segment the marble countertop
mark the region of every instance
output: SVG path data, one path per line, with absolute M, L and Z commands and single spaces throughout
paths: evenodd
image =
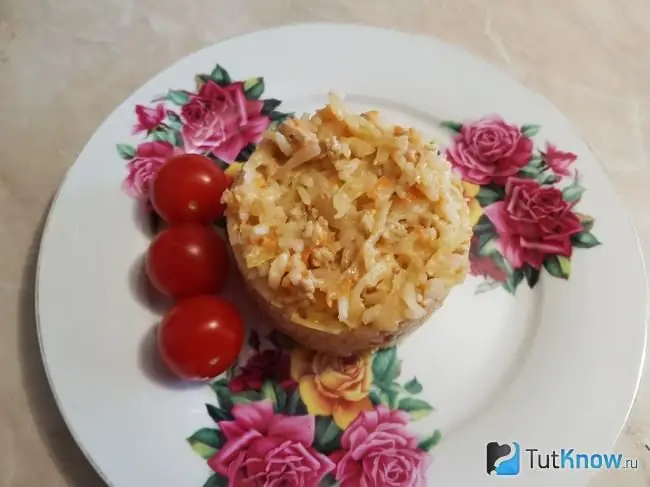
M 650 255 L 650 161 L 650 65 L 645 61 L 650 40 L 650 0 L 402 0 L 357 0 L 194 0 L 190 3 L 166 0 L 3 0 L 0 4 L 0 220 L 0 310 L 0 487 L 66 486 L 71 487 L 99 487 L 103 484 L 74 444 L 57 411 L 41 365 L 34 323 L 33 287 L 36 252 L 48 204 L 64 174 L 94 130 L 110 111 L 138 86 L 176 59 L 223 38 L 268 26 L 299 21 L 340 21 L 362 23 L 433 35 L 461 46 L 497 65 L 554 102 L 574 123 L 601 159 L 634 218 L 646 258 Z M 646 379 L 616 450 L 639 460 L 639 470 L 600 473 L 589 487 L 650 487 L 650 386 Z

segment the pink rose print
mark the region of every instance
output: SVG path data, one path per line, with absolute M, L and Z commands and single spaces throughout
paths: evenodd
M 163 141 L 153 141 L 149 142 L 144 142 L 137 147 L 135 157 L 127 163 L 127 169 L 128 173 L 123 184 L 126 191 L 132 196 L 139 199 L 144 199 L 148 198 L 152 179 L 164 163 L 172 156 L 176 154 L 176 149 L 169 142 Z
M 242 149 L 250 143 L 258 143 L 270 123 L 269 117 L 260 114 L 264 103 L 258 100 L 250 100 L 246 98 L 242 82 L 236 82 L 224 87 L 220 86 L 209 79 L 201 88 L 197 95 L 193 95 L 188 103 L 183 106 L 181 114 L 185 123 L 181 130 L 185 151 L 193 153 L 211 153 L 225 162 L 229 163 L 233 162 Z
M 334 469 L 335 465 L 328 457 L 316 451 L 312 446 L 315 433 L 315 421 L 313 416 L 287 416 L 274 413 L 272 403 L 268 401 L 259 401 L 253 403 L 235 405 L 231 411 L 235 420 L 219 422 L 219 426 L 226 439 L 226 443 L 207 463 L 215 471 L 229 479 L 229 485 L 240 487 L 317 487 L 325 475 Z
M 556 146 L 547 142 L 546 145 L 546 151 L 541 153 L 543 160 L 551 169 L 554 173 L 560 176 L 569 176 L 570 174 L 569 168 L 577 160 L 577 155 L 573 153 L 558 150 Z
M 501 253 L 514 269 L 519 269 L 528 264 L 535 269 L 540 269 L 546 255 L 559 255 L 568 257 L 572 255 L 571 236 L 583 230 L 583 226 L 572 209 L 572 205 L 564 200 L 561 191 L 554 187 L 542 186 L 535 180 L 516 178 L 509 178 L 505 188 L 505 199 L 491 204 L 483 210 L 498 232 Z
M 513 176 L 532 159 L 533 143 L 531 139 L 523 135 L 518 127 L 508 124 L 498 117 L 483 119 L 475 123 L 463 125 L 459 134 L 454 137 L 452 145 L 446 150 L 447 158 L 465 181 L 479 185 L 485 185 L 491 183 L 503 185 L 509 177 Z
M 345 431 L 341 438 L 342 450 L 332 454 L 331 458 L 337 462 L 335 475 L 341 487 L 424 487 L 426 482 L 426 472 L 429 462 L 428 454 L 417 448 L 418 441 L 414 435 L 407 431 L 404 427 L 409 421 L 408 413 L 398 410 L 390 410 L 384 406 L 379 406 L 374 410 L 360 413 Z
M 164 104 L 160 103 L 153 108 L 149 108 L 141 105 L 136 105 L 135 110 L 137 121 L 132 130 L 133 134 L 137 134 L 141 132 L 147 132 L 154 129 L 164 121 L 165 117 L 165 111 Z
M 265 380 L 270 379 L 276 380 L 284 390 L 293 390 L 297 385 L 290 375 L 291 358 L 289 354 L 277 349 L 269 349 L 261 352 L 250 358 L 242 368 L 240 373 L 229 382 L 228 386 L 231 392 L 240 392 L 246 390 L 251 390 L 260 391 Z

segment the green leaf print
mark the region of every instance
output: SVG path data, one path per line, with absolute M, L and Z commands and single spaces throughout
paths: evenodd
M 201 87 L 209 80 L 211 79 L 210 75 L 204 74 L 197 74 L 195 77 L 196 92 L 200 91 Z
M 237 162 L 243 162 L 247 161 L 255 150 L 256 149 L 256 145 L 251 143 L 245 146 L 240 152 L 237 156 L 236 159 Z
M 478 222 L 474 225 L 473 229 L 474 235 L 479 234 L 488 233 L 493 235 L 497 235 L 497 232 L 494 226 L 487 216 L 484 213 L 480 218 Z
M 230 396 L 230 400 L 232 401 L 233 405 L 240 404 L 246 404 L 258 401 L 263 399 L 262 393 L 250 390 L 239 392 Z
M 193 450 L 200 456 L 205 459 L 207 459 L 211 457 L 225 444 L 226 440 L 222 433 L 218 429 L 202 428 L 194 433 L 194 434 L 187 439 Z
M 532 137 L 538 134 L 541 128 L 541 125 L 535 124 L 526 124 L 521 127 L 521 130 L 522 134 L 528 137 Z
M 548 169 L 541 156 L 535 155 L 529 160 L 528 164 L 521 169 L 518 173 L 518 176 L 521 177 L 531 179 L 536 179 L 540 174 Z
M 268 99 L 264 100 L 263 105 L 261 112 L 262 115 L 268 115 L 278 107 L 281 105 L 281 101 L 276 99 Z
M 415 377 L 409 381 L 403 386 L 404 390 L 411 394 L 418 394 L 422 392 L 423 388 L 419 381 Z
M 381 350 L 375 353 L 372 363 L 372 370 L 375 383 L 386 385 L 390 384 L 399 376 L 399 362 L 397 358 L 396 347 L 395 346 Z
M 463 127 L 461 123 L 456 122 L 448 120 L 445 120 L 440 123 L 441 127 L 449 130 L 456 133 L 460 133 Z
M 512 269 L 510 265 L 504 258 L 500 253 L 496 252 L 490 255 L 498 267 L 502 269 L 508 273 L 512 273 Z
M 510 293 L 514 295 L 518 286 L 522 281 L 524 277 L 524 272 L 520 269 L 515 269 L 508 275 L 508 279 L 504 284 L 504 286 Z
M 222 474 L 215 473 L 210 476 L 206 482 L 204 483 L 203 487 L 228 487 L 228 478 L 221 475 Z
M 442 433 L 437 429 L 432 435 L 427 438 L 423 440 L 418 444 L 418 448 L 424 451 L 428 452 L 440 442 L 442 438 Z
M 206 409 L 210 417 L 217 423 L 221 421 L 228 420 L 232 420 L 233 418 L 232 414 L 227 411 L 223 409 L 210 404 L 206 404 Z
M 169 111 L 167 113 L 168 123 L 171 129 L 178 131 L 182 128 L 183 123 L 180 117 L 180 116 L 173 112 Z
M 165 98 L 168 101 L 178 106 L 182 106 L 189 102 L 189 96 L 186 92 L 178 90 L 169 90 Z
M 272 381 L 265 381 L 261 388 L 262 398 L 268 400 L 272 402 L 275 408 L 277 405 L 277 397 L 273 385 Z
M 571 241 L 574 247 L 579 248 L 583 248 L 587 249 L 592 248 L 601 244 L 601 243 L 590 231 L 584 231 L 579 233 L 572 236 Z
M 286 406 L 287 396 L 285 390 L 281 387 L 279 383 L 273 381 L 273 385 L 275 392 L 276 398 L 277 412 L 283 411 Z
M 382 402 L 386 406 L 391 409 L 396 409 L 398 406 L 398 399 L 400 391 L 400 387 L 397 383 L 393 383 L 381 391 L 380 395 Z
M 594 218 L 588 215 L 579 213 L 575 213 L 576 215 L 579 219 L 583 227 L 583 231 L 590 232 L 593 227 L 595 222 Z
M 504 192 L 502 188 L 485 186 L 482 186 L 479 191 L 476 197 L 477 200 L 482 207 L 485 207 L 504 198 Z
M 518 172 L 518 176 L 523 178 L 530 179 L 536 179 L 540 172 L 541 172 L 540 169 L 539 169 L 532 167 L 526 166 Z
M 494 280 L 486 280 L 478 285 L 475 291 L 475 295 L 481 294 L 492 290 L 496 288 L 501 286 L 502 283 L 498 281 Z
M 217 379 L 212 382 L 211 386 L 218 387 L 223 387 L 227 388 L 228 386 L 228 379 L 224 376 L 219 376 L 221 377 Z
M 226 86 L 232 83 L 231 77 L 230 76 L 226 69 L 221 66 L 217 64 L 210 74 L 210 78 L 214 81 L 221 86 Z
M 125 160 L 130 160 L 134 158 L 136 153 L 136 150 L 134 146 L 127 144 L 117 144 L 116 147 L 118 153 L 121 158 Z
M 551 185 L 555 184 L 561 180 L 561 177 L 557 175 L 553 174 L 542 174 L 538 176 L 537 181 L 542 185 Z
M 261 399 L 266 399 L 272 402 L 274 406 L 274 410 L 279 413 L 285 410 L 287 400 L 285 391 L 274 381 L 269 380 L 264 382 L 261 389 Z
M 414 398 L 410 397 L 406 397 L 399 401 L 398 408 L 409 413 L 413 421 L 416 421 L 425 417 L 433 411 L 434 409 L 429 403 L 421 399 Z
M 211 384 L 210 386 L 216 394 L 220 407 L 228 412 L 230 412 L 234 404 L 232 399 L 231 394 L 227 386 L 222 384 L 222 383 L 218 381 Z
M 485 233 L 479 235 L 478 241 L 475 252 L 477 255 L 485 257 L 490 256 L 498 252 L 498 248 L 497 244 L 498 240 L 495 235 L 489 233 Z
M 368 396 L 373 405 L 376 406 L 382 404 L 381 390 L 379 389 L 373 389 L 369 392 Z
M 287 398 L 285 410 L 285 414 L 292 416 L 295 415 L 302 415 L 307 414 L 307 410 L 305 405 L 300 397 L 299 390 L 296 390 Z
M 550 255 L 545 258 L 543 263 L 544 267 L 552 276 L 563 279 L 568 279 L 570 275 L 571 267 L 570 259 L 566 257 L 562 256 L 554 255 Z
M 318 487 L 335 487 L 339 485 L 339 483 L 336 479 L 334 475 L 330 473 L 325 476 L 320 483 Z
M 332 417 L 326 416 L 316 416 L 316 424 L 314 444 L 315 449 L 322 453 L 328 453 L 340 448 L 340 439 L 342 431 L 335 423 Z
M 156 141 L 161 141 L 168 142 L 175 146 L 179 147 L 181 145 L 182 141 L 179 133 L 174 130 L 165 127 L 161 127 L 155 130 L 152 135 L 152 139 Z
M 244 82 L 244 89 L 246 97 L 250 99 L 259 99 L 263 93 L 265 89 L 264 79 L 265 78 L 261 77 L 254 78 L 248 79 Z
M 528 265 L 526 265 L 522 270 L 527 282 L 529 287 L 532 288 L 536 285 L 539 280 L 540 275 L 540 271 Z
M 269 119 L 273 122 L 282 123 L 285 119 L 293 116 L 293 113 L 285 113 L 277 111 L 273 111 L 268 114 Z
M 202 443 L 192 443 L 191 446 L 192 450 L 199 456 L 205 460 L 207 460 L 214 456 L 218 450 Z
M 578 184 L 572 184 L 562 189 L 562 194 L 565 201 L 570 202 L 575 202 L 580 200 L 582 196 L 586 189 Z
M 531 168 L 533 168 L 539 171 L 547 168 L 544 161 L 542 157 L 538 155 L 534 155 L 536 156 L 532 156 L 528 163 L 526 167 Z

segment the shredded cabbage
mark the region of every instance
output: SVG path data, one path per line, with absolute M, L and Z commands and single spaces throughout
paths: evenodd
M 247 267 L 246 278 L 257 282 L 299 322 L 313 328 L 339 333 L 341 329 L 368 326 L 387 331 L 395 330 L 403 321 L 420 319 L 442 302 L 452 287 L 464 280 L 468 267 L 468 254 L 471 231 L 468 206 L 463 195 L 461 182 L 435 144 L 425 141 L 418 131 L 382 123 L 377 112 L 354 114 L 336 95 L 330 95 L 329 104 L 312 115 L 285 121 L 276 131 L 267 133 L 255 152 L 243 166 L 241 176 L 224 196 L 229 222 L 236 232 L 231 238 Z

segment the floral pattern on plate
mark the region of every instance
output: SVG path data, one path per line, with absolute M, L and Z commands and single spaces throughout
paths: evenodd
M 134 135 L 144 135 L 144 140 L 135 146 L 123 143 L 117 145 L 117 151 L 120 157 L 127 161 L 127 175 L 124 181 L 124 189 L 135 198 L 146 201 L 149 196 L 149 187 L 153 177 L 164 162 L 171 156 L 184 153 L 199 153 L 209 157 L 226 170 L 235 162 L 245 162 L 261 140 L 263 132 L 291 115 L 277 110 L 282 101 L 275 99 L 261 99 L 265 89 L 264 78 L 257 77 L 241 81 L 233 81 L 229 73 L 221 66 L 217 64 L 210 74 L 200 74 L 195 77 L 196 87 L 195 91 L 179 90 L 170 90 L 165 94 L 154 99 L 151 107 L 139 105 L 135 107 L 135 123 L 132 131 Z
M 422 386 L 416 377 L 401 381 L 401 364 L 396 347 L 349 359 L 334 358 L 297 347 L 287 338 L 274 332 L 266 336 L 252 330 L 245 352 L 228 372 L 210 384 L 217 400 L 205 406 L 213 424 L 197 430 L 187 440 L 194 452 L 204 459 L 213 471 L 203 487 L 292 485 L 309 487 L 338 486 L 342 487 L 400 485 L 424 487 L 432 448 L 442 439 L 439 429 L 418 437 L 408 425 L 431 414 L 433 407 L 421 397 Z M 574 211 L 585 190 L 573 165 L 578 157 L 548 142 L 536 149 L 534 138 L 542 128 L 535 124 L 513 125 L 496 116 L 463 123 L 445 120 L 441 125 L 453 135 L 444 152 L 461 177 L 475 227 L 470 252 L 471 274 L 485 278 L 475 291 L 479 293 L 501 287 L 513 294 L 524 280 L 531 289 L 537 284 L 543 269 L 556 278 L 569 279 L 573 249 L 595 247 L 601 243 L 592 233 L 593 217 Z M 152 179 L 168 157 L 189 152 L 207 155 L 228 173 L 250 157 L 265 131 L 293 114 L 278 111 L 281 100 L 261 98 L 266 87 L 261 76 L 238 82 L 219 64 L 210 73 L 195 76 L 196 90 L 171 90 L 153 100 L 151 106 L 136 105 L 132 133 L 140 142 L 116 144 L 119 156 L 127 162 L 124 189 L 133 197 L 147 203 Z
M 193 450 L 205 460 L 214 472 L 203 487 L 232 486 L 258 487 L 276 485 L 280 479 L 287 485 L 306 487 L 339 486 L 343 487 L 399 485 L 424 486 L 430 459 L 429 451 L 441 440 L 441 433 L 435 429 L 429 437 L 419 438 L 406 428 L 409 423 L 424 418 L 434 410 L 421 396 L 422 386 L 415 377 L 405 382 L 400 381 L 400 362 L 395 346 L 366 356 L 348 359 L 335 358 L 296 347 L 288 338 L 276 333 L 264 336 L 253 331 L 249 337 L 248 354 L 223 377 L 210 384 L 218 402 L 205 406 L 215 425 L 197 430 L 187 439 Z
M 524 280 L 531 289 L 538 283 L 542 269 L 555 278 L 568 279 L 571 271 L 571 258 L 575 248 L 589 249 L 601 244 L 591 231 L 594 225 L 594 217 L 574 211 L 585 190 L 581 184 L 578 171 L 571 168 L 578 156 L 570 152 L 563 151 L 547 141 L 543 150 L 535 147 L 533 138 L 541 129 L 540 125 L 528 124 L 518 127 L 495 116 L 465 123 L 444 120 L 442 126 L 452 132 L 453 137 L 446 151 L 447 158 L 462 178 L 465 194 L 469 201 L 474 228 L 470 252 L 471 274 L 485 278 L 475 291 L 479 293 L 502 287 L 513 294 Z

